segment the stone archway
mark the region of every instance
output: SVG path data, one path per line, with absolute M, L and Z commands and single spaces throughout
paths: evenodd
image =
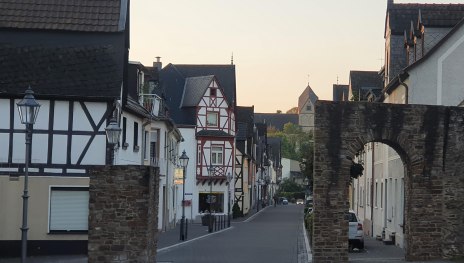
M 405 229 L 407 246 L 405 253 L 406 260 L 423 260 L 464 256 L 464 180 L 464 115 L 464 108 L 453 107 L 353 102 L 338 102 L 318 101 L 316 105 L 315 132 L 314 193 L 313 262 L 348 262 L 348 223 L 344 216 L 349 208 L 347 189 L 350 180 L 349 173 L 351 162 L 345 157 L 352 157 L 368 142 L 381 142 L 389 145 L 398 152 L 405 166 Z

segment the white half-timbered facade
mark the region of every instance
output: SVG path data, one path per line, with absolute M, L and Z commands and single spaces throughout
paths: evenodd
M 168 98 L 169 114 L 178 125 L 184 139 L 180 144 L 180 151 L 185 150 L 190 159 L 186 175 L 186 185 L 179 185 L 178 190 L 179 196 L 182 197 L 182 191 L 185 187 L 185 198 L 186 202 L 185 213 L 186 218 L 191 220 L 200 221 L 202 215 L 211 212 L 217 214 L 230 214 L 233 201 L 233 180 L 235 172 L 235 136 L 236 132 L 235 121 L 235 65 L 177 65 L 169 64 L 160 71 L 160 83 Z M 182 202 L 177 202 L 177 216 L 182 213 Z

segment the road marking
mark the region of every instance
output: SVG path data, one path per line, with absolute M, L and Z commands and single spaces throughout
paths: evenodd
M 231 227 L 223 229 L 222 230 L 211 233 L 195 238 L 185 241 L 181 242 L 183 243 L 178 243 L 170 246 L 158 249 L 157 248 L 157 252 L 162 252 L 167 251 L 176 247 L 184 245 L 194 241 L 199 240 L 203 238 L 209 237 L 209 236 L 224 232 L 230 230 L 234 228 L 232 225 Z

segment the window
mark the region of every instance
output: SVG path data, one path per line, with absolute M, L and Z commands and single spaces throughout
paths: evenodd
M 50 197 L 49 224 L 49 232 L 88 232 L 89 201 L 89 194 L 88 187 L 51 187 Z
M 374 202 L 375 204 L 376 209 L 378 206 L 378 182 L 376 182 L 375 185 L 375 196 L 374 194 L 375 198 Z
M 158 131 L 152 131 L 150 134 L 149 150 L 150 162 L 152 164 L 157 161 L 158 153 L 157 145 L 158 137 Z
M 207 213 L 210 211 L 210 207 L 213 213 L 223 213 L 224 211 L 224 194 L 215 192 L 209 193 L 199 193 L 199 210 L 197 210 L 201 213 Z M 211 204 L 210 202 L 211 199 Z
M 211 164 L 214 165 L 222 165 L 223 163 L 223 150 L 222 146 L 213 146 L 211 149 Z
M 306 108 L 306 110 L 311 111 L 312 108 L 311 105 L 307 105 Z
M 201 156 L 202 156 L 201 145 L 198 145 L 197 150 L 197 164 L 201 164 L 202 159 Z
M 143 152 L 144 159 L 146 160 L 148 159 L 148 155 L 149 155 L 148 151 L 150 147 L 150 141 L 148 140 L 149 138 L 149 133 L 150 132 L 146 131 L 144 133 L 144 143 L 145 141 Z
M 217 93 L 217 89 L 215 88 L 210 88 L 210 96 L 212 97 L 216 97 Z
M 380 208 L 383 208 L 383 182 L 382 182 L 380 187 L 381 187 L 380 202 Z
M 122 146 L 124 150 L 126 146 L 126 137 L 127 121 L 126 117 L 123 117 L 122 122 L 122 127 L 123 125 L 122 132 Z
M 138 123 L 136 122 L 134 122 L 134 135 L 133 133 L 134 139 L 134 151 L 138 151 L 139 148 L 138 143 Z
M 207 112 L 207 118 L 206 123 L 207 121 L 207 126 L 219 127 L 218 126 L 218 113 L 216 112 Z

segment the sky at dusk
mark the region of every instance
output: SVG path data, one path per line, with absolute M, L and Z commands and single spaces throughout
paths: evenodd
M 333 83 L 348 84 L 349 70 L 379 70 L 384 59 L 384 27 L 387 0 L 251 0 L 131 0 L 131 38 L 130 61 L 140 61 L 143 65 L 151 66 L 156 56 L 160 56 L 164 66 L 169 63 L 178 64 L 230 64 L 232 52 L 236 69 L 237 91 L 237 104 L 241 106 L 255 106 L 255 112 L 275 112 L 280 109 L 284 112 L 297 105 L 299 96 L 309 84 L 321 100 L 331 100 Z M 396 0 L 395 3 L 462 3 L 462 1 L 412 1 L 402 1 Z

